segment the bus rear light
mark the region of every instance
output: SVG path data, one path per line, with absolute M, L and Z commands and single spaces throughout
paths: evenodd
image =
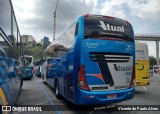
M 134 87 L 136 82 L 135 75 L 135 67 L 133 67 L 133 69 L 132 73 L 133 71 L 132 75 L 131 82 L 129 86 L 129 88 L 130 88 Z
M 83 98 L 94 98 L 94 96 L 86 96 Z
M 34 71 L 35 67 L 32 67 L 32 74 L 34 74 L 35 70 Z
M 88 14 L 84 14 L 84 17 L 88 17 L 90 15 Z
M 128 94 L 134 94 L 134 92 L 128 92 Z
M 80 67 L 78 77 L 78 85 L 81 89 L 86 90 L 90 90 L 88 86 L 86 81 L 85 70 L 84 65 L 80 65 Z

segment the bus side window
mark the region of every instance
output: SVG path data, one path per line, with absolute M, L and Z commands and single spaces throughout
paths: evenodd
M 78 33 L 78 31 L 79 23 L 76 23 L 75 35 L 76 37 Z

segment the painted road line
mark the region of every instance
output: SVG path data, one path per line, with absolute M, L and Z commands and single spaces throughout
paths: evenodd
M 38 84 L 41 89 L 41 90 L 45 95 L 49 101 L 51 105 L 52 105 L 55 110 L 57 114 L 63 114 L 59 111 L 58 110 L 58 109 L 53 101 L 46 91 L 42 86 L 37 80 L 36 81 L 34 77 L 33 76 L 34 81 Z
M 141 86 L 143 87 L 145 91 L 148 91 L 146 87 L 145 86 Z
M 51 102 L 47 100 L 47 101 L 42 102 L 35 105 L 42 105 L 46 103 Z

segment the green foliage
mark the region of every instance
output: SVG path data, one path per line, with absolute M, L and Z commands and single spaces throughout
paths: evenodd
M 157 63 L 156 58 L 153 56 L 149 56 L 150 67 L 152 67 L 156 65 Z
M 40 44 L 36 45 L 31 46 L 33 47 L 24 47 L 24 55 L 30 55 L 34 57 L 34 61 L 36 61 L 42 58 L 45 48 L 42 48 Z

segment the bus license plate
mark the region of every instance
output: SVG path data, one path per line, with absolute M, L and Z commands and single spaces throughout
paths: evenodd
M 108 97 L 106 98 L 117 98 L 117 95 L 115 94 L 111 94 L 106 96 Z

